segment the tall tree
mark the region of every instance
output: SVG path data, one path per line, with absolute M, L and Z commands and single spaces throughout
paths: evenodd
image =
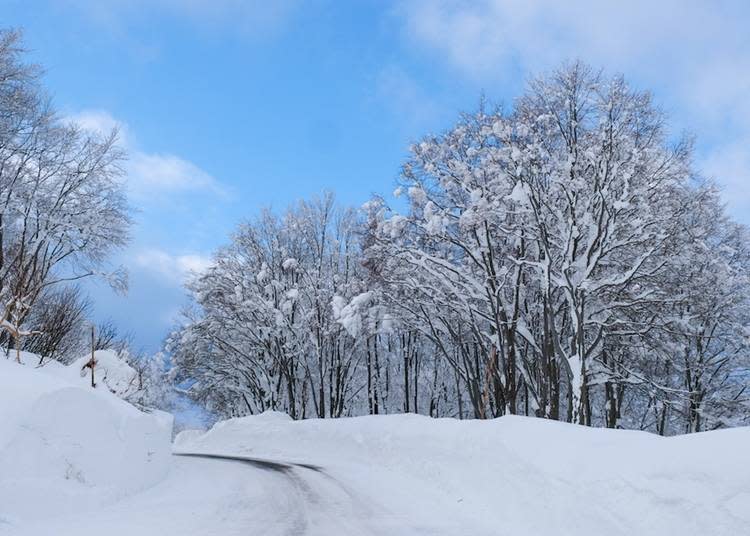
M 38 69 L 23 63 L 19 33 L 4 30 L 0 35 L 0 325 L 16 339 L 16 348 L 20 351 L 24 323 L 34 303 L 46 288 L 65 281 L 77 280 L 97 274 L 104 275 L 114 286 L 123 287 L 125 283 L 122 271 L 104 274 L 101 269 L 109 254 L 127 242 L 130 223 L 119 165 L 122 155 L 116 143 L 116 131 L 105 137 L 87 134 L 75 125 L 63 122 L 55 114 L 39 83 Z

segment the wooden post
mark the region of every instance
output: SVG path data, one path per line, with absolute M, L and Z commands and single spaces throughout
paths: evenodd
M 96 387 L 95 380 L 95 328 L 92 323 L 91 330 L 91 358 L 90 362 L 91 376 L 91 387 L 94 388 Z

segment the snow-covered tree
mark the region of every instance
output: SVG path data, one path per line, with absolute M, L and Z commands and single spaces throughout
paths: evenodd
M 747 299 L 750 271 L 746 229 L 727 218 L 714 186 L 694 170 L 690 140 L 671 140 L 664 118 L 647 93 L 631 88 L 622 77 L 608 78 L 577 62 L 534 80 L 510 110 L 483 106 L 442 134 L 428 136 L 412 146 L 396 194 L 406 197 L 406 210 L 394 211 L 378 196 L 358 211 L 335 209 L 331 197 L 303 202 L 280 216 L 270 212 L 240 227 L 227 247 L 218 251 L 212 268 L 189 285 L 195 308 L 169 340 L 178 379 L 193 397 L 225 417 L 277 408 L 297 418 L 414 411 L 436 416 L 485 418 L 508 414 L 522 414 L 592 425 L 649 429 L 663 434 L 733 425 L 747 420 L 749 363 Z
M 6 31 L 0 33 L 0 325 L 16 339 L 16 348 L 20 350 L 22 336 L 26 334 L 24 323 L 38 297 L 50 286 L 98 274 L 103 275 L 116 287 L 124 285 L 123 273 L 117 271 L 107 275 L 102 272 L 103 264 L 113 249 L 123 246 L 128 238 L 129 218 L 118 164 L 122 155 L 116 144 L 116 131 L 105 137 L 89 134 L 57 117 L 39 83 L 38 70 L 23 63 L 18 32 Z
M 345 411 L 352 393 L 351 379 L 357 365 L 352 348 L 353 340 L 333 316 L 332 303 L 335 297 L 345 299 L 362 290 L 358 285 L 357 243 L 354 212 L 337 210 L 331 195 L 320 199 L 301 203 L 280 217 L 267 210 L 258 220 L 241 225 L 232 238 L 232 244 L 217 253 L 212 267 L 189 286 L 199 308 L 197 316 L 171 338 L 169 345 L 182 378 L 195 380 L 190 392 L 218 413 L 239 414 L 273 409 L 288 411 L 293 417 L 316 416 L 339 416 Z
M 616 426 L 616 396 L 626 382 L 637 382 L 620 362 L 635 356 L 621 345 L 644 345 L 647 333 L 675 311 L 675 301 L 663 277 L 676 269 L 672 258 L 690 256 L 690 233 L 684 232 L 684 224 L 700 230 L 701 222 L 689 221 L 690 206 L 684 199 L 697 196 L 689 142 L 668 143 L 662 114 L 654 108 L 647 93 L 632 90 L 621 77 L 607 79 L 578 62 L 532 82 L 511 112 L 481 110 L 465 117 L 444 135 L 428 137 L 415 145 L 403 171 L 401 192 L 408 196 L 409 210 L 405 215 L 382 212 L 369 252 L 396 308 L 402 309 L 426 329 L 463 381 L 478 416 L 520 412 L 520 403 L 538 415 L 592 424 L 592 387 L 605 385 L 605 424 Z M 561 394 L 567 395 L 567 416 L 560 415 Z M 732 325 L 732 334 L 742 333 L 740 325 Z

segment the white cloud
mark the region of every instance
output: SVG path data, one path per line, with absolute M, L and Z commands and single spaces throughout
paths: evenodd
M 579 57 L 621 69 L 636 67 L 650 71 L 675 70 L 684 71 L 697 62 L 707 67 L 707 60 L 735 58 L 738 46 L 747 48 L 746 32 L 748 13 L 740 2 L 706 3 L 665 0 L 658 2 L 636 0 L 626 3 L 616 3 L 587 0 L 571 2 L 548 2 L 540 0 L 481 0 L 474 2 L 462 2 L 451 0 L 419 0 L 403 4 L 396 12 L 402 17 L 409 36 L 418 43 L 438 51 L 453 64 L 480 77 L 490 74 L 501 75 L 511 62 L 536 69 L 548 67 L 559 62 L 561 58 Z
M 135 255 L 134 260 L 137 266 L 153 273 L 162 279 L 176 285 L 181 285 L 195 275 L 202 273 L 210 267 L 212 261 L 209 257 L 195 253 L 178 255 L 174 255 L 159 249 L 148 249 L 140 252 Z
M 75 123 L 83 129 L 101 136 L 106 136 L 113 130 L 118 130 L 118 137 L 121 144 L 127 145 L 127 130 L 124 124 L 118 121 L 107 112 L 99 110 L 87 110 L 68 116 L 67 119 Z
M 140 196 L 152 194 L 154 190 L 174 192 L 195 191 L 206 191 L 224 195 L 224 191 L 212 176 L 192 163 L 174 155 L 134 152 L 127 167 L 134 188 L 138 188 Z
M 485 0 L 474 2 L 447 0 L 419 0 L 400 4 L 395 13 L 403 22 L 406 39 L 434 54 L 439 61 L 480 85 L 514 80 L 519 70 L 527 75 L 550 69 L 562 61 L 576 58 L 625 74 L 640 85 L 655 90 L 657 98 L 672 116 L 672 124 L 696 133 L 706 155 L 700 164 L 726 186 L 726 193 L 739 192 L 748 197 L 750 174 L 747 169 L 749 148 L 736 140 L 750 140 L 750 99 L 750 4 L 738 1 L 708 2 L 686 2 L 679 0 L 612 2 L 593 0 L 570 2 L 549 2 L 538 0 Z
M 134 136 L 126 124 L 118 120 L 105 111 L 89 110 L 67 117 L 82 128 L 100 135 L 106 135 L 114 129 L 118 130 L 118 140 L 128 156 L 124 166 L 129 194 L 136 200 L 142 202 L 166 201 L 174 194 L 193 192 L 209 193 L 223 197 L 227 195 L 225 189 L 213 176 L 193 163 L 173 154 L 149 153 L 140 149 Z

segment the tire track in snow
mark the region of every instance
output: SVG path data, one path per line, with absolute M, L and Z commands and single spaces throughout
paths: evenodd
M 287 505 L 289 511 L 285 512 L 284 517 L 288 526 L 284 532 L 285 536 L 301 536 L 309 534 L 344 534 L 348 536 L 363 535 L 374 535 L 375 533 L 361 525 L 358 521 L 368 521 L 373 519 L 372 509 L 355 495 L 351 490 L 325 471 L 322 467 L 311 464 L 287 462 L 263 458 L 198 452 L 174 452 L 173 455 L 178 456 L 240 462 L 265 471 L 269 471 L 281 475 L 289 484 L 297 500 Z M 301 469 L 316 475 L 325 488 L 333 488 L 334 493 L 323 495 L 299 474 Z M 334 527 L 339 530 L 335 533 L 330 532 Z M 343 500 L 335 495 L 343 495 Z
M 283 511 L 277 524 L 288 527 L 282 532 L 286 536 L 301 536 L 307 534 L 310 523 L 310 518 L 308 502 L 312 502 L 303 488 L 300 479 L 293 472 L 294 466 L 314 471 L 321 471 L 319 467 L 307 464 L 293 464 L 270 459 L 242 456 L 237 456 L 211 453 L 189 452 L 173 452 L 174 456 L 208 459 L 231 462 L 238 462 L 250 465 L 255 468 L 282 476 L 290 486 L 293 492 L 294 500 L 288 501 L 282 499 L 290 499 L 289 495 L 279 498 L 283 505 Z

